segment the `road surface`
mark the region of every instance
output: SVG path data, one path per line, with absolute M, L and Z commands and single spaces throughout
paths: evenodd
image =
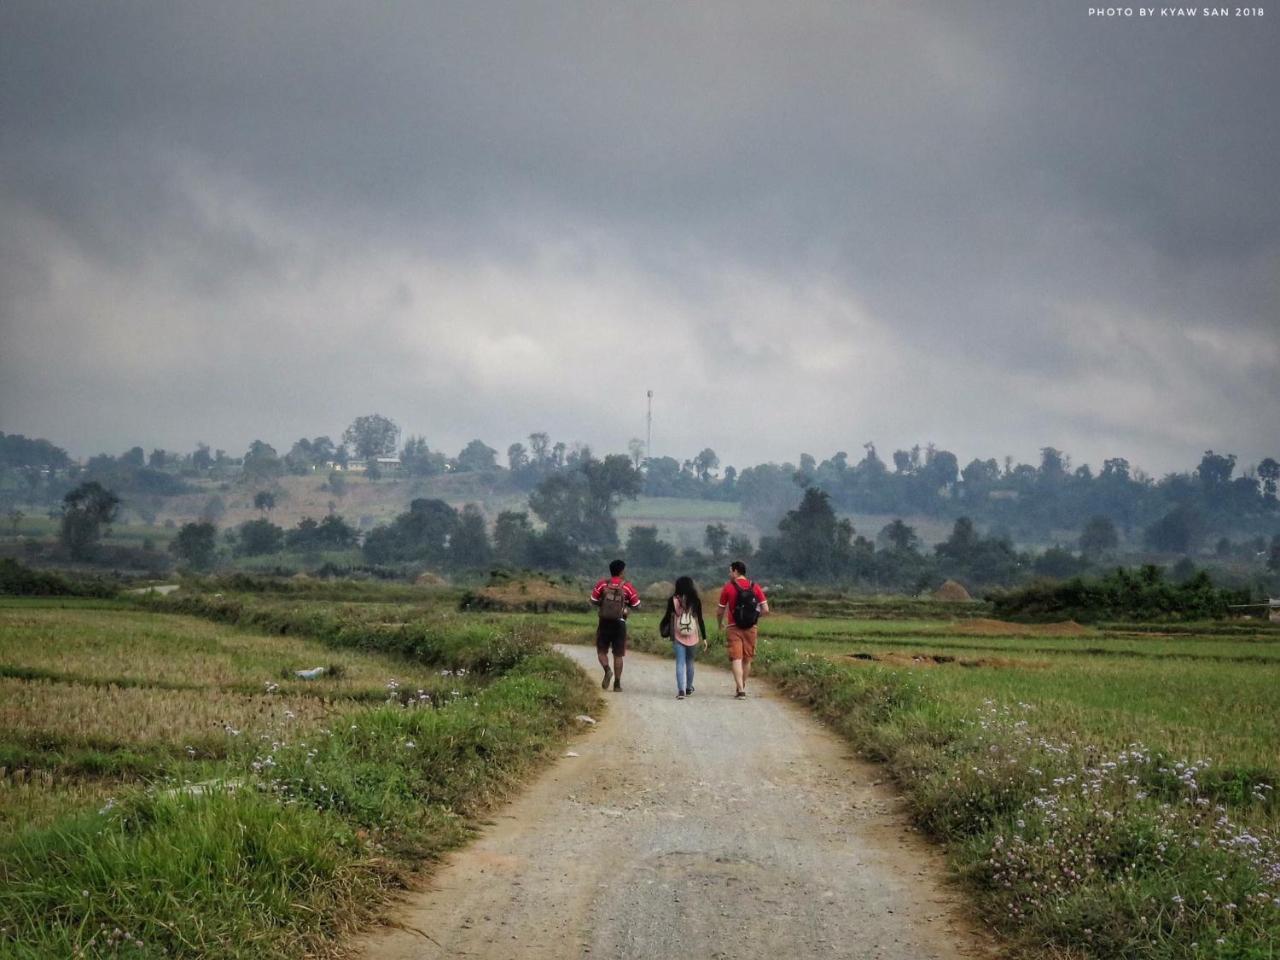
M 425 890 L 410 894 L 386 926 L 355 946 L 365 960 L 432 960 L 445 957 L 603 960 L 682 957 L 745 960 L 813 957 L 897 960 L 993 956 L 991 946 L 966 922 L 957 894 L 944 884 L 941 856 L 910 830 L 901 802 L 876 768 L 852 757 L 849 747 L 798 707 L 753 680 L 750 699 L 736 702 L 728 671 L 700 664 L 692 698 L 676 701 L 673 661 L 633 653 L 627 657 L 622 693 L 605 693 L 607 707 L 593 727 L 567 747 L 566 754 L 498 815 L 476 841 L 446 859 Z M 601 672 L 590 647 L 559 648 L 597 678 Z

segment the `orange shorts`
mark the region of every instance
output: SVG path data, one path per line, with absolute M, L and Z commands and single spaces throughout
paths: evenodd
M 755 655 L 758 628 L 754 626 L 745 629 L 730 625 L 726 632 L 726 645 L 730 660 L 752 660 Z

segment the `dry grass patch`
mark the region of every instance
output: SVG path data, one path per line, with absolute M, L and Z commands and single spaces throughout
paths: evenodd
M 316 725 L 338 710 L 334 705 L 316 698 L 252 695 L 216 690 L 198 692 L 136 687 L 90 686 L 68 683 L 0 678 L 0 728 L 8 735 L 30 740 L 45 736 L 96 744 L 135 745 L 160 743 L 222 754 L 229 739 Z

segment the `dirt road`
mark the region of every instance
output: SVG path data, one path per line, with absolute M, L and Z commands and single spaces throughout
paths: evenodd
M 598 724 L 567 748 L 571 751 L 508 807 L 475 843 L 449 857 L 425 892 L 414 894 L 394 917 L 401 927 L 381 930 L 359 946 L 366 960 L 453 957 L 606 960 L 617 958 L 882 958 L 886 960 L 991 956 L 989 946 L 960 918 L 956 895 L 942 886 L 940 857 L 910 830 L 891 788 L 879 784 L 876 768 L 850 758 L 849 748 L 798 708 L 755 682 L 748 701 L 734 701 L 728 671 L 700 665 L 693 698 L 676 701 L 673 662 L 636 654 L 627 657 L 623 693 L 606 693 L 608 706 Z M 562 651 L 599 677 L 593 649 L 566 646 Z

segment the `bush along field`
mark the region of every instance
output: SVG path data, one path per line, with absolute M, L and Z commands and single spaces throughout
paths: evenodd
M 331 954 L 411 870 L 465 839 L 480 816 L 571 733 L 598 695 L 576 668 L 547 647 L 548 629 L 521 618 L 464 617 L 410 606 L 199 596 L 124 603 L 98 600 L 0 599 L 0 957 L 282 957 Z
M 940 632 L 920 625 L 919 636 L 890 638 L 877 624 L 847 624 L 843 643 L 834 643 L 831 623 L 811 626 L 783 617 L 767 621 L 761 634 L 801 636 L 821 626 L 821 644 L 786 638 L 762 643 L 756 670 L 814 710 L 871 757 L 886 763 L 904 791 L 919 825 L 943 843 L 986 917 L 1021 955 L 1114 958 L 1274 958 L 1280 950 L 1280 772 L 1275 691 L 1280 688 L 1280 632 L 1260 627 L 1248 641 L 1216 638 L 1202 625 L 1199 660 L 1179 634 L 1177 655 L 1162 654 L 1163 637 L 976 637 L 971 630 L 935 658 Z M 1214 656 L 1218 644 L 1251 645 L 1248 661 Z

